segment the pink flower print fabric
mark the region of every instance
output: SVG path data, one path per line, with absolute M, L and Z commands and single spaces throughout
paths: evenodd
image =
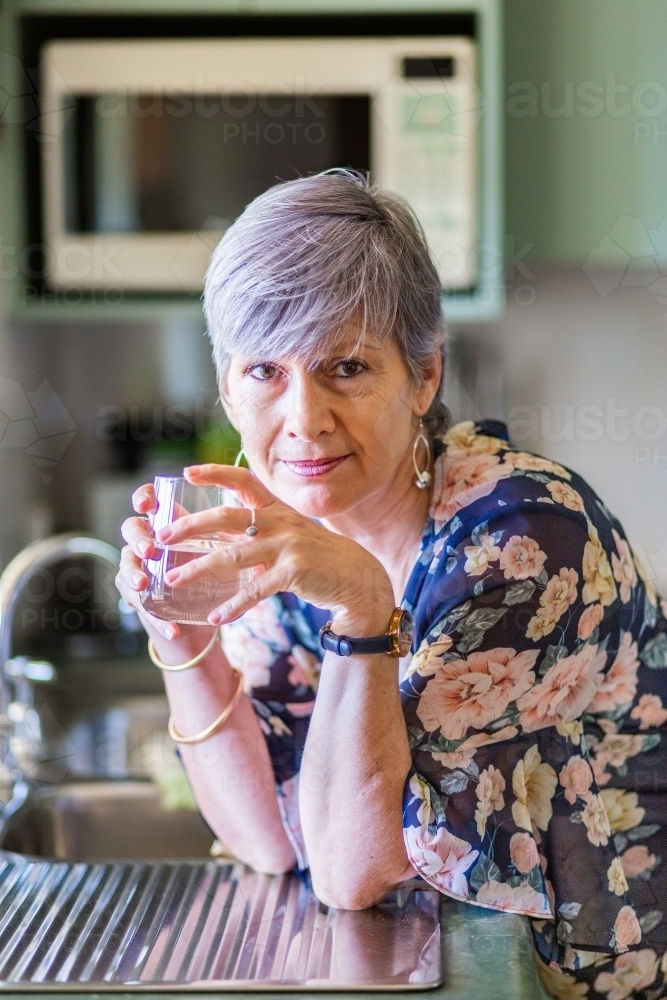
M 463 422 L 435 441 L 434 490 L 420 549 L 402 601 L 415 620 L 413 656 L 399 687 L 414 764 L 405 784 L 403 811 L 405 849 L 417 874 L 445 895 L 483 907 L 529 916 L 542 984 L 552 995 L 600 1000 L 633 996 L 651 1000 L 663 995 L 667 942 L 667 610 L 617 521 L 581 477 L 553 461 L 510 446 L 503 424 Z M 244 671 L 272 758 L 286 828 L 305 865 L 295 792 L 322 656 L 317 633 L 327 614 L 283 593 L 222 632 L 229 658 Z
M 555 462 L 510 447 L 500 424 L 459 424 L 444 437 L 435 463 L 442 495 L 435 495 L 419 558 L 403 600 L 415 617 L 415 656 L 400 686 L 413 754 L 413 771 L 404 795 L 405 843 L 412 864 L 426 881 L 458 900 L 530 916 L 542 984 L 556 996 L 602 998 L 631 982 L 648 993 L 627 991 L 623 996 L 662 997 L 667 945 L 667 879 L 661 865 L 667 856 L 667 623 L 654 588 L 617 522 L 582 479 Z M 463 845 L 471 865 L 454 879 L 435 877 L 427 862 L 427 844 L 438 844 L 443 829 Z

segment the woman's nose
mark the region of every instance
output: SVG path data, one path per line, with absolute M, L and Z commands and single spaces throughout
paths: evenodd
M 283 430 L 289 436 L 307 440 L 315 440 L 322 434 L 332 433 L 336 426 L 336 420 L 329 406 L 328 395 L 324 387 L 319 385 L 314 374 L 309 373 L 291 378 L 289 388 L 283 397 L 284 411 L 284 421 Z

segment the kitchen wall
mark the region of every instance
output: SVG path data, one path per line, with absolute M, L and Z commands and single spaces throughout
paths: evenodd
M 455 418 L 494 416 L 508 419 L 515 441 L 572 466 L 586 476 L 650 560 L 667 593 L 667 199 L 667 63 L 667 4 L 662 0 L 559 0 L 506 0 L 506 90 L 507 310 L 499 322 L 453 329 L 448 396 Z M 115 495 L 113 511 L 120 509 L 138 474 L 119 461 L 119 449 L 109 440 L 108 413 L 138 414 L 134 433 L 151 434 L 145 420 L 178 403 L 188 408 L 194 422 L 214 406 L 216 393 L 201 324 L 176 320 L 166 325 L 23 325 L 0 320 L 0 556 L 3 564 L 30 539 L 51 530 L 84 527 L 110 534 L 114 524 L 102 523 L 100 497 Z
M 505 104 L 507 231 L 518 248 L 532 243 L 536 259 L 582 264 L 594 250 L 601 262 L 618 266 L 630 256 L 647 259 L 657 254 L 667 260 L 667 59 L 667 3 L 663 0 L 505 0 Z
M 642 286 L 621 286 L 604 297 L 581 268 L 532 264 L 529 257 L 524 262 L 525 273 L 509 282 L 507 311 L 501 322 L 456 330 L 452 354 L 450 400 L 455 415 L 472 418 L 484 415 L 506 419 L 514 442 L 555 459 L 583 474 L 614 514 L 621 519 L 632 542 L 642 550 L 667 596 L 667 306 Z M 614 272 L 597 272 L 596 282 Z

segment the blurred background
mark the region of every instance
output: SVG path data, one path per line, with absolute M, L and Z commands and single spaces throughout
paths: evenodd
M 223 423 L 196 288 L 135 287 L 129 279 L 91 290 L 49 275 L 39 255 L 56 235 L 47 215 L 55 161 L 69 169 L 65 232 L 198 230 L 200 256 L 244 200 L 243 190 L 229 207 L 212 197 L 203 217 L 176 219 L 178 200 L 159 159 L 170 139 L 142 126 L 142 222 L 132 218 L 122 148 L 129 135 L 89 124 L 90 114 L 104 115 L 80 84 L 66 128 L 51 130 L 48 102 L 58 90 L 58 69 L 44 69 L 44 49 L 54 38 L 227 36 L 231 17 L 242 15 L 257 35 L 276 33 L 276 14 L 289 15 L 295 37 L 313 34 L 313 16 L 345 16 L 348 37 L 355 32 L 352 14 L 368 13 L 385 36 L 450 35 L 472 39 L 477 146 L 472 216 L 484 257 L 494 260 L 485 303 L 473 287 L 486 266 L 451 287 L 446 303 L 452 341 L 446 398 L 455 419 L 500 418 L 508 422 L 513 441 L 573 467 L 587 478 L 620 520 L 664 588 L 667 583 L 667 60 L 667 5 L 664 0 L 507 0 L 503 3 L 375 3 L 207 4 L 206 24 L 186 23 L 199 5 L 140 4 L 145 16 L 132 18 L 121 3 L 4 2 L 0 106 L 2 124 L 0 298 L 0 560 L 3 566 L 28 542 L 56 531 L 83 528 L 116 545 L 133 486 L 160 471 L 200 459 L 234 461 L 235 437 Z M 343 109 L 341 138 L 314 167 L 364 164 L 370 153 L 353 130 L 367 128 L 351 106 Z M 248 148 L 266 177 L 293 176 L 273 168 L 271 138 Z M 421 183 L 407 158 L 402 185 L 418 199 Z M 93 175 L 84 162 L 88 140 L 98 152 Z M 206 197 L 221 175 L 203 180 L 192 174 Z M 445 58 L 425 75 L 442 83 Z M 229 108 L 225 128 L 239 125 L 237 105 Z M 90 220 L 90 184 L 99 186 Z M 175 143 L 202 142 L 181 133 Z

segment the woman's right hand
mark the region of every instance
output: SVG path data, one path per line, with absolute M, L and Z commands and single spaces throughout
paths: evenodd
M 139 516 L 127 518 L 121 528 L 122 535 L 127 544 L 122 548 L 120 566 L 115 582 L 124 601 L 138 612 L 141 621 L 149 636 L 155 640 L 161 638 L 173 641 L 180 638 L 208 641 L 211 630 L 202 626 L 183 627 L 176 623 L 163 620 L 149 614 L 143 607 L 140 594 L 148 588 L 149 579 L 143 565 L 143 559 L 160 556 L 146 516 L 156 509 L 155 492 L 152 484 L 146 484 L 136 490 L 132 498 L 133 507 Z
M 200 810 L 217 837 L 240 859 L 260 871 L 283 873 L 296 865 L 294 851 L 284 831 L 275 791 L 275 779 L 267 747 L 254 711 L 248 699 L 243 697 L 224 727 L 213 733 L 204 745 L 211 756 L 196 753 L 197 747 L 182 746 L 182 760 Z M 155 494 L 152 485 L 144 485 L 135 492 L 132 499 L 137 516 L 128 518 L 122 525 L 122 534 L 127 544 L 123 547 L 116 584 L 124 601 L 135 609 L 154 644 L 157 655 L 164 664 L 178 667 L 205 649 L 216 628 L 205 625 L 183 625 L 158 619 L 144 611 L 140 596 L 150 583 L 141 561 L 159 555 L 145 515 L 155 510 Z M 178 732 L 196 734 L 208 726 L 232 701 L 239 680 L 226 659 L 220 644 L 216 643 L 197 669 L 164 673 L 163 678 L 174 723 Z

